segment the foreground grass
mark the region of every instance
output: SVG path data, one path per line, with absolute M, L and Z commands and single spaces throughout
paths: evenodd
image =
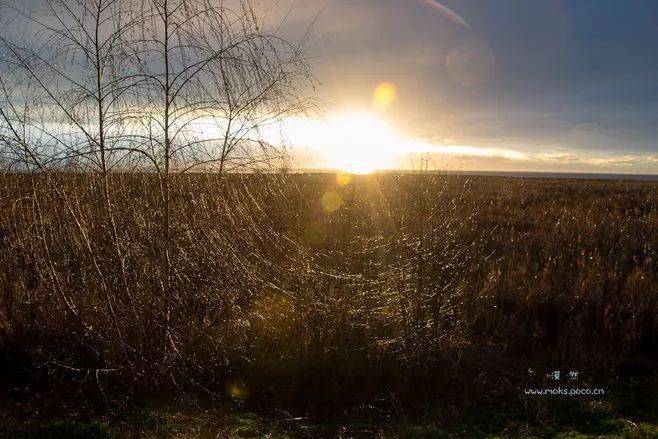
M 638 378 L 655 373 L 658 324 L 658 195 L 654 182 L 539 181 L 426 175 L 380 175 L 355 177 L 346 186 L 330 175 L 237 175 L 223 182 L 213 176 L 193 175 L 175 181 L 172 236 L 161 236 L 156 181 L 148 175 L 112 176 L 114 220 L 101 207 L 95 176 L 75 174 L 54 182 L 38 176 L 5 175 L 0 178 L 0 383 L 0 437 L 524 437 L 656 437 L 655 381 Z M 561 397 L 522 399 L 521 391 L 532 369 L 538 381 L 554 369 L 583 371 L 581 385 L 607 388 L 605 400 L 583 400 Z M 213 404 L 181 404 L 178 400 L 201 393 L 214 396 Z M 240 395 L 246 401 L 227 408 L 226 401 Z
M 182 413 L 178 411 L 163 409 L 139 413 L 129 422 L 110 422 L 103 418 L 82 422 L 71 420 L 35 420 L 27 422 L 9 419 L 3 420 L 2 433 L 11 437 L 38 438 L 103 438 L 126 437 L 160 438 L 164 437 L 185 438 L 224 437 L 236 438 L 266 437 L 277 438 L 300 437 L 380 437 L 384 438 L 409 437 L 428 438 L 439 437 L 488 437 L 547 437 L 570 438 L 616 437 L 625 438 L 645 438 L 658 437 L 658 421 L 637 422 L 632 419 L 616 415 L 609 409 L 594 403 L 586 405 L 568 416 L 574 416 L 571 422 L 561 423 L 565 420 L 559 418 L 542 423 L 525 418 L 519 414 L 491 413 L 485 416 L 463 418 L 458 424 L 451 426 L 441 426 L 429 420 L 421 421 L 402 418 L 385 420 L 381 419 L 348 417 L 327 421 L 317 420 L 265 417 L 246 412 L 216 412 Z
M 254 437 L 289 438 L 297 437 L 384 438 L 451 438 L 455 437 L 482 438 L 534 437 L 539 438 L 658 438 L 658 402 L 655 391 L 658 387 L 658 376 L 638 379 L 619 387 L 612 396 L 600 399 L 576 399 L 559 397 L 502 402 L 495 406 L 458 408 L 437 402 L 392 414 L 377 412 L 367 407 L 322 417 L 295 416 L 280 410 L 267 413 L 256 413 L 236 405 L 205 407 L 151 403 L 120 410 L 108 407 L 92 415 L 81 415 L 70 402 L 40 401 L 34 397 L 27 401 L 3 401 L 0 419 L 0 436 L 26 438 L 248 438 Z M 47 405 L 63 403 L 62 409 L 71 413 L 52 418 L 41 414 L 54 412 Z

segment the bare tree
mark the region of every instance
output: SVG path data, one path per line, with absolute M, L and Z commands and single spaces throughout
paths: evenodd
M 15 19 L 34 34 L 32 38 L 1 36 L 0 42 L 9 63 L 20 72 L 24 80 L 15 86 L 33 94 L 25 96 L 33 100 L 31 106 L 24 105 L 24 116 L 21 120 L 25 137 L 38 131 L 41 142 L 25 144 L 25 151 L 43 150 L 48 161 L 41 160 L 40 170 L 46 162 L 51 170 L 76 169 L 94 172 L 99 190 L 99 204 L 103 206 L 104 214 L 100 218 L 106 225 L 115 258 L 102 261 L 93 245 L 79 211 L 69 208 L 70 213 L 79 227 L 97 274 L 106 305 L 118 338 L 127 356 L 123 333 L 117 317 L 117 300 L 127 301 L 135 311 L 126 275 L 125 254 L 119 234 L 109 178 L 110 171 L 128 157 L 123 151 L 126 146 L 124 116 L 127 100 L 139 80 L 127 70 L 122 62 L 126 45 L 125 36 L 139 21 L 127 18 L 119 0 L 45 0 L 39 12 L 26 12 L 18 5 L 7 5 L 5 10 L 12 11 Z M 123 297 L 118 297 L 107 281 L 116 268 L 118 272 Z M 7 113 L 5 120 L 8 127 L 12 126 Z M 17 116 L 19 111 L 13 110 L 13 116 Z M 39 163 L 32 157 L 31 163 Z
M 142 19 L 140 26 L 132 31 L 133 52 L 130 58 L 140 79 L 139 96 L 144 100 L 132 114 L 133 135 L 143 140 L 136 148 L 153 164 L 159 176 L 160 186 L 163 251 L 163 290 L 165 301 L 166 343 L 170 343 L 171 308 L 172 298 L 171 283 L 172 269 L 171 255 L 172 235 L 171 189 L 173 174 L 197 170 L 226 172 L 238 169 L 258 167 L 284 155 L 279 145 L 271 145 L 264 131 L 273 127 L 285 117 L 304 108 L 307 102 L 300 95 L 299 81 L 310 77 L 308 67 L 302 54 L 303 44 L 294 45 L 275 35 L 263 31 L 254 11 L 247 0 L 234 2 L 232 9 L 222 1 L 198 0 L 146 0 L 130 10 Z
M 273 134 L 286 117 L 306 109 L 310 103 L 303 96 L 303 83 L 312 79 L 303 53 L 306 37 L 298 44 L 290 43 L 273 32 L 266 32 L 248 1 L 194 0 L 44 0 L 38 12 L 25 10 L 23 4 L 4 4 L 5 30 L 0 33 L 0 70 L 3 74 L 0 108 L 0 157 L 4 165 L 47 177 L 81 239 L 80 243 L 93 268 L 113 328 L 129 366 L 139 350 L 135 340 L 145 346 L 156 338 L 164 360 L 176 349 L 175 320 L 176 308 L 185 287 L 175 268 L 177 247 L 172 198 L 175 176 L 187 172 L 211 171 L 223 175 L 234 171 L 263 169 L 286 158 L 286 151 Z M 157 275 L 162 298 L 149 308 L 134 298 L 134 268 L 129 260 L 130 237 L 120 230 L 121 210 L 117 207 L 113 171 L 136 171 L 156 173 L 160 205 L 151 217 L 157 218 L 160 233 L 155 240 L 160 267 Z M 59 173 L 64 170 L 91 172 L 96 182 L 94 192 L 104 215 L 96 216 L 83 212 L 78 200 L 70 200 Z M 61 289 L 72 312 L 80 315 L 63 281 Z M 156 331 L 162 330 L 161 338 L 147 332 L 148 322 L 156 322 Z M 111 242 L 111 258 L 105 256 L 104 242 Z M 95 229 L 108 236 L 97 240 Z M 60 275 L 53 264 L 53 278 Z M 12 71 L 11 82 L 4 72 Z M 110 281 L 117 274 L 119 282 Z

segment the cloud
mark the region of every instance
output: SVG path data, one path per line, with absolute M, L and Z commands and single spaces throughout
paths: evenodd
M 524 169 L 604 172 L 607 168 L 611 173 L 617 168 L 633 171 L 653 172 L 658 164 L 658 153 L 625 153 L 593 155 L 588 151 L 574 151 L 564 148 L 535 153 L 527 152 L 528 148 L 515 149 L 499 143 L 492 145 L 471 145 L 437 139 L 432 140 L 420 138 L 398 131 L 375 113 L 346 111 L 329 115 L 325 118 L 312 118 L 300 117 L 288 119 L 282 126 L 283 139 L 270 138 L 271 143 L 284 142 L 300 154 L 310 155 L 318 166 L 325 168 L 351 169 L 357 167 L 362 170 L 367 168 L 378 169 L 392 169 L 404 167 L 408 159 L 426 154 L 450 160 L 454 159 L 466 161 L 481 169 L 500 167 L 518 170 Z
M 633 166 L 639 164 L 643 161 L 641 156 L 631 155 L 625 155 L 621 156 L 602 158 L 593 158 L 584 160 L 584 162 L 594 165 L 601 166 Z
M 535 158 L 540 161 L 545 162 L 572 163 L 580 161 L 580 158 L 576 155 L 572 153 L 564 152 L 560 152 L 556 153 L 548 153 L 538 154 Z
M 626 154 L 614 155 L 603 157 L 582 157 L 570 152 L 563 151 L 554 153 L 541 153 L 534 156 L 534 159 L 541 162 L 549 163 L 572 164 L 579 164 L 600 167 L 634 167 L 658 163 L 658 155 L 654 154 Z
M 424 152 L 436 154 L 449 155 L 453 157 L 470 157 L 495 158 L 518 161 L 525 161 L 530 159 L 526 154 L 515 150 L 502 148 L 488 148 L 459 145 L 439 145 L 423 142 L 414 142 L 411 148 L 415 152 Z

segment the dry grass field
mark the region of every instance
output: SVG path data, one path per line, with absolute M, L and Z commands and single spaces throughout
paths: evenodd
M 109 203 L 102 203 L 101 181 L 92 175 L 0 175 L 0 344 L 3 373 L 1 390 L 3 431 L 30 435 L 25 426 L 45 415 L 84 422 L 70 425 L 49 419 L 44 430 L 103 437 L 145 407 L 186 406 L 207 414 L 210 406 L 232 413 L 209 423 L 202 415 L 145 415 L 144 429 L 154 435 L 200 436 L 226 434 L 312 436 L 350 434 L 339 418 L 358 415 L 371 420 L 351 430 L 395 436 L 487 435 L 489 430 L 522 433 L 529 424 L 542 426 L 538 436 L 552 436 L 563 423 L 578 432 L 650 437 L 656 416 L 655 346 L 658 339 L 658 185 L 646 182 L 517 179 L 424 173 L 353 176 L 327 174 L 195 175 L 171 177 L 171 234 L 163 238 L 157 176 L 109 174 Z M 546 386 L 546 372 L 579 370 L 579 387 L 603 387 L 609 394 L 600 398 L 524 397 L 523 388 Z M 502 421 L 473 421 L 462 431 L 459 423 L 472 411 L 499 414 Z M 334 419 L 333 423 L 307 426 L 311 419 Z M 433 421 L 412 428 L 414 415 Z M 239 414 L 250 412 L 265 414 L 255 420 Z

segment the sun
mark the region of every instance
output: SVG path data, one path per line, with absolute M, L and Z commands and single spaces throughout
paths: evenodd
M 349 173 L 360 174 L 367 174 L 375 171 L 394 168 L 398 162 L 399 157 L 405 153 L 405 143 L 402 137 L 387 123 L 376 115 L 367 112 L 347 111 L 331 115 L 321 120 L 298 120 L 288 126 L 288 131 L 294 139 L 294 143 L 307 145 L 322 161 L 323 167 Z
M 333 167 L 346 172 L 365 174 L 373 172 L 377 170 L 386 169 L 393 165 L 395 156 L 400 152 L 401 146 L 400 138 L 390 126 L 375 115 L 364 113 L 346 113 L 334 117 L 328 120 L 329 129 L 335 139 L 335 143 L 330 153 L 330 157 Z

